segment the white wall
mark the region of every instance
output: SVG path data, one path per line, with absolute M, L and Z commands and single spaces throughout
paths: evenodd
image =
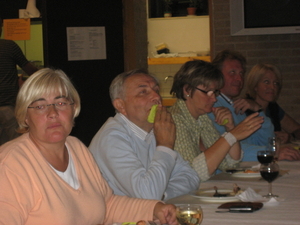
M 192 51 L 196 52 L 203 51 L 210 51 L 209 22 L 209 16 L 194 16 L 192 17 L 181 17 L 159 18 L 152 18 L 147 20 L 148 30 L 148 56 L 153 58 L 152 52 L 156 53 L 156 49 L 155 46 L 161 43 L 166 43 L 171 53 L 172 52 L 187 52 Z

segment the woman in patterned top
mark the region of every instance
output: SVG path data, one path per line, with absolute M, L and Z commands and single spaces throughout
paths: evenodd
M 176 134 L 175 149 L 182 155 L 184 159 L 189 161 L 198 174 L 202 182 L 208 179 L 214 174 L 217 169 L 224 170 L 227 168 L 235 167 L 242 158 L 242 151 L 240 147 L 239 141 L 247 137 L 260 128 L 264 118 L 258 116 L 258 112 L 247 117 L 243 122 L 235 126 L 230 110 L 224 107 L 213 108 L 213 104 L 217 101 L 216 98 L 219 94 L 219 90 L 223 85 L 224 82 L 222 73 L 215 67 L 211 63 L 199 60 L 186 62 L 175 75 L 171 93 L 175 94 L 177 98 L 176 102 L 170 109 L 174 121 L 176 125 Z M 226 131 L 221 137 L 213 125 L 206 113 L 214 112 L 217 123 L 222 124 L 226 127 Z

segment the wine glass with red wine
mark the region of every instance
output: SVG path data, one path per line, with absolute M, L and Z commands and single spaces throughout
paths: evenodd
M 257 153 L 257 157 L 258 161 L 262 164 L 267 164 L 273 162 L 274 158 L 274 152 L 273 152 L 269 150 L 266 150 L 262 151 L 258 151 Z
M 260 171 L 260 173 L 263 179 L 267 181 L 269 184 L 269 190 L 268 194 L 263 196 L 264 197 L 269 198 L 274 197 L 278 197 L 278 195 L 274 195 L 272 192 L 272 182 L 278 177 L 279 173 L 279 166 L 274 162 L 270 162 L 272 163 L 265 164 L 261 164 Z

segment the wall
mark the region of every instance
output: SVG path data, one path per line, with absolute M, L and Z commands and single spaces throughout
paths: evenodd
M 38 24 L 31 24 L 31 28 L 30 31 L 31 33 L 30 40 L 20 41 L 15 41 L 21 48 L 24 54 L 28 60 L 33 61 L 41 61 L 41 65 L 43 65 L 43 43 L 42 28 L 42 24 L 40 23 Z
M 173 83 L 173 77 L 182 65 L 183 64 L 170 64 L 166 65 L 149 65 L 148 67 L 148 71 L 153 74 L 158 78 L 160 85 L 160 93 L 162 97 L 171 97 L 173 96 L 169 93 Z
M 210 49 L 209 24 L 209 16 L 197 16 L 193 17 L 182 17 L 160 18 L 155 18 L 147 19 L 148 48 L 148 57 L 154 57 L 156 54 L 156 50 L 155 45 L 162 43 L 166 43 L 171 52 L 174 53 L 191 52 L 189 51 L 195 52 L 201 55 L 205 53 L 209 53 Z M 149 65 L 148 68 L 149 72 L 154 74 L 160 80 L 160 94 L 164 97 L 172 97 L 169 93 L 173 80 L 171 77 L 165 80 L 167 76 L 174 76 L 181 66 L 183 64 L 170 64 L 168 65 Z
M 122 0 L 123 6 L 123 30 L 124 52 L 124 64 L 125 72 L 136 68 L 147 68 L 147 15 L 146 0 Z
M 15 41 L 19 46 L 28 60 L 34 60 L 41 61 L 42 66 L 43 64 L 43 45 L 42 28 L 42 24 L 40 23 L 38 24 L 31 24 L 30 32 L 31 32 L 30 36 L 30 40 L 19 41 Z M 2 38 L 4 38 L 4 28 L 1 37 Z
M 30 33 L 30 40 L 16 40 L 15 42 L 18 44 L 26 58 L 30 61 L 35 61 L 34 63 L 38 68 L 43 67 L 44 63 L 43 52 L 43 43 L 42 26 L 42 22 L 33 22 L 32 24 L 31 22 Z M 17 66 L 20 75 L 22 73 L 21 69 Z M 0 38 L 4 38 L 4 28 L 2 34 Z
M 229 0 L 211 0 L 210 5 L 211 39 L 211 50 L 212 58 L 220 51 L 224 49 L 231 49 L 239 51 L 247 58 L 248 65 L 247 70 L 257 63 L 265 62 L 272 63 L 278 66 L 282 73 L 283 77 L 283 88 L 278 102 L 283 109 L 300 123 L 300 87 L 299 73 L 300 69 L 300 34 L 287 34 L 265 35 L 257 35 L 235 36 L 230 36 L 230 13 Z
M 209 51 L 210 46 L 209 39 L 209 16 L 196 16 L 194 17 L 181 17 L 159 18 L 154 18 L 148 19 L 147 25 L 148 27 L 148 56 L 153 57 L 152 51 L 153 52 L 157 51 L 156 50 L 155 46 L 163 42 L 167 44 L 171 52 L 205 51 Z
M 107 119 L 116 114 L 111 102 L 109 95 L 109 87 L 111 82 L 116 75 L 124 71 L 123 32 L 123 7 L 122 0 L 92 0 L 88 1 L 58 0 L 54 0 L 48 1 L 44 0 L 43 22 L 43 26 L 45 65 L 64 70 L 71 79 L 80 95 L 81 101 L 81 111 L 79 116 L 75 120 L 75 125 L 72 131 L 71 135 L 76 136 L 88 146 L 92 138 Z M 66 27 L 88 27 L 92 26 L 105 26 L 107 59 L 99 60 L 88 60 L 68 61 Z

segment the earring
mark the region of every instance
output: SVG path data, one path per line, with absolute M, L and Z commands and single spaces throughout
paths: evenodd
M 188 94 L 185 96 L 189 97 L 191 95 Z

